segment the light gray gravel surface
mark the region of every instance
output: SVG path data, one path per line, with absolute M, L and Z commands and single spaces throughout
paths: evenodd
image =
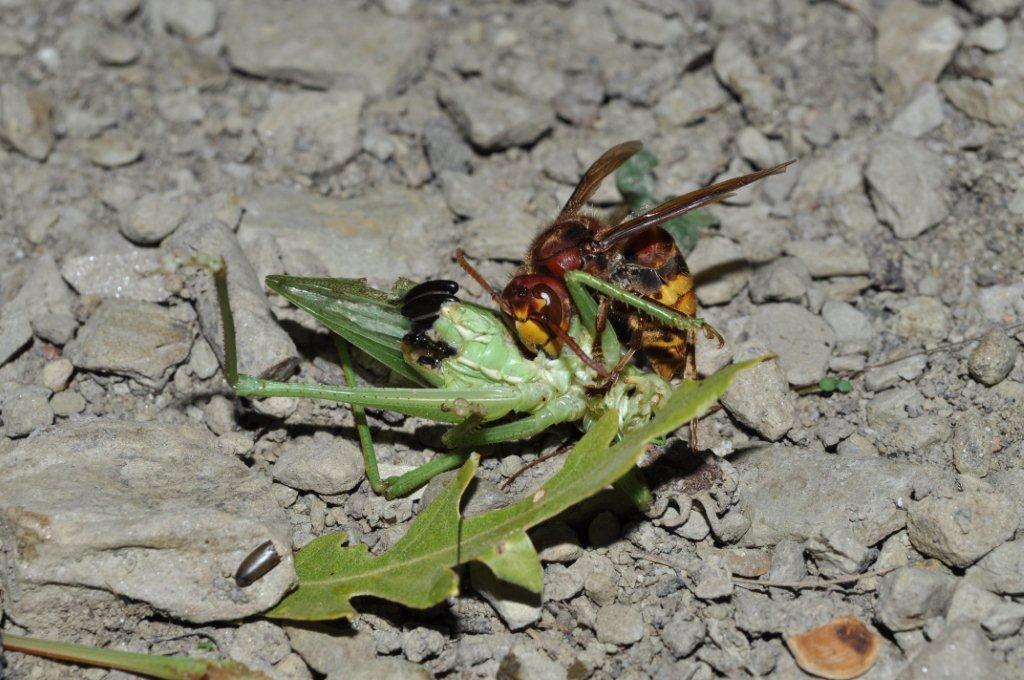
M 105 647 L 235 658 L 273 678 L 804 678 L 783 639 L 852 613 L 880 635 L 879 659 L 864 678 L 1024 677 L 1024 192 L 1024 3 L 1020 0 L 542 0 L 475 2 L 388 0 L 3 0 L 0 4 L 0 563 L 0 629 Z M 461 572 L 462 594 L 424 612 L 373 601 L 353 620 L 306 627 L 258 617 L 295 582 L 290 553 L 321 534 L 342 531 L 377 554 L 394 545 L 450 475 L 407 499 L 383 500 L 367 487 L 350 411 L 331 403 L 292 399 L 236 400 L 225 383 L 219 311 L 204 256 L 226 259 L 242 370 L 269 378 L 338 383 L 342 377 L 326 332 L 264 287 L 266 274 L 363 277 L 382 287 L 399 277 L 456 279 L 466 299 L 491 304 L 451 257 L 462 246 L 491 282 L 506 282 L 539 227 L 555 217 L 583 170 L 606 148 L 636 138 L 656 155 L 655 194 L 664 197 L 794 158 L 789 170 L 710 207 L 719 224 L 703 231 L 690 261 L 702 314 L 728 343 L 699 342 L 700 373 L 769 351 L 778 357 L 742 375 L 699 428 L 701 456 L 689 454 L 685 430 L 650 450 L 643 467 L 656 499 L 649 514 L 636 513 L 610 491 L 531 531 L 543 563 L 545 587 L 541 596 L 510 587 L 478 564 Z M 565 428 L 497 449 L 484 461 L 464 509 L 469 514 L 497 508 L 533 490 L 562 463 L 554 457 L 502 486 L 520 467 L 579 435 Z M 440 451 L 439 431 L 422 420 L 369 411 L 385 477 L 421 465 Z M 4 678 L 125 678 L 8 653 L 0 662 Z M 240 590 L 230 577 L 243 556 L 269 538 L 285 560 L 256 585 Z M 608 179 L 587 210 L 614 211 L 623 197 Z M 390 384 L 381 370 L 357 355 L 360 382 Z M 796 588 L 792 583 L 830 578 L 857 579 L 827 588 Z M 848 378 L 850 391 L 823 392 L 820 380 Z M 751 578 L 789 586 L 750 587 Z

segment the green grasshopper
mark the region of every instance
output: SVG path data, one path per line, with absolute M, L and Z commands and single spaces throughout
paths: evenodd
M 645 424 L 672 392 L 672 386 L 656 374 L 628 364 L 611 385 L 603 383 L 595 369 L 567 347 L 558 357 L 526 356 L 500 314 L 454 297 L 457 283 L 433 281 L 417 286 L 402 279 L 387 293 L 369 287 L 364 280 L 271 275 L 265 285 L 322 322 L 334 333 L 346 381 L 344 386 L 279 382 L 237 373 L 234 326 L 227 294 L 226 270 L 223 264 L 208 266 L 214 273 L 224 330 L 225 375 L 239 397 L 305 397 L 348 403 L 353 407 L 367 478 L 373 491 L 391 498 L 407 495 L 439 473 L 456 468 L 468 458 L 470 448 L 531 437 L 558 423 L 579 422 L 584 430 L 609 408 L 617 408 L 620 434 Z M 456 449 L 398 477 L 381 479 L 365 415 L 365 407 L 381 408 L 454 425 L 443 437 L 444 445 Z M 585 288 L 616 296 L 674 327 L 698 328 L 703 321 L 676 314 L 582 272 L 569 272 L 565 280 L 578 312 L 567 333 L 585 353 L 592 352 L 597 305 Z M 355 346 L 417 387 L 357 387 L 347 344 Z M 619 486 L 642 508 L 650 503 L 649 493 L 635 473 L 620 480 Z M 611 366 L 619 360 L 622 347 L 610 326 L 601 335 L 601 359 Z M 510 413 L 522 416 L 509 420 Z

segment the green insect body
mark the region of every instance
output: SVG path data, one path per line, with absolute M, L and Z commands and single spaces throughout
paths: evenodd
M 237 373 L 234 346 L 234 326 L 227 297 L 226 270 L 214 268 L 225 338 L 225 375 L 240 397 L 292 397 L 326 399 L 352 405 L 368 479 L 373 490 L 391 497 L 404 496 L 442 472 L 460 466 L 475 447 L 529 438 L 559 423 L 576 422 L 585 431 L 609 408 L 617 409 L 620 435 L 647 423 L 674 390 L 656 374 L 628 365 L 612 383 L 602 385 L 594 370 L 566 348 L 559 357 L 526 356 L 496 312 L 446 295 L 438 310 L 428 306 L 429 327 L 425 353 L 419 353 L 410 338 L 420 338 L 425 329 L 422 316 L 415 321 L 403 314 L 403 301 L 412 283 L 400 280 L 389 294 L 369 287 L 363 280 L 272 276 L 267 278 L 268 287 L 314 316 L 335 333 L 347 384 L 325 385 L 273 381 Z M 454 425 L 441 439 L 452 450 L 399 477 L 381 480 L 364 411 L 366 407 L 385 409 Z M 701 321 L 675 315 L 582 272 L 572 272 L 565 279 L 579 313 L 567 333 L 587 353 L 591 352 L 596 305 L 586 287 L 630 304 L 646 305 L 651 315 L 677 327 L 700 327 Z M 416 387 L 357 387 L 347 347 L 351 343 Z M 632 473 L 616 482 L 641 507 L 651 500 L 647 489 Z M 621 350 L 613 331 L 606 327 L 601 336 L 602 357 L 608 366 L 617 361 Z

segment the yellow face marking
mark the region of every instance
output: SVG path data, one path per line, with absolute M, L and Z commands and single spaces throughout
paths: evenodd
M 532 320 L 525 321 L 516 321 L 515 325 L 518 336 L 526 347 L 534 353 L 542 351 L 553 357 L 557 356 L 559 350 L 558 345 L 557 338 L 553 337 L 542 325 Z

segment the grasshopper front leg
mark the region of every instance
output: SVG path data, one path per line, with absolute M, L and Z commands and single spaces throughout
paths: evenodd
M 610 298 L 628 305 L 642 312 L 649 317 L 669 327 L 683 331 L 691 331 L 699 329 L 710 339 L 716 339 L 724 345 L 724 340 L 717 331 L 700 318 L 687 316 L 654 300 L 637 295 L 585 272 L 577 270 L 566 272 L 565 277 L 566 283 L 575 302 L 577 296 L 581 294 L 587 297 L 584 288 L 589 288 Z M 596 319 L 596 305 L 594 314 Z M 592 306 L 596 304 L 591 301 Z M 574 288 L 577 292 L 573 293 Z

